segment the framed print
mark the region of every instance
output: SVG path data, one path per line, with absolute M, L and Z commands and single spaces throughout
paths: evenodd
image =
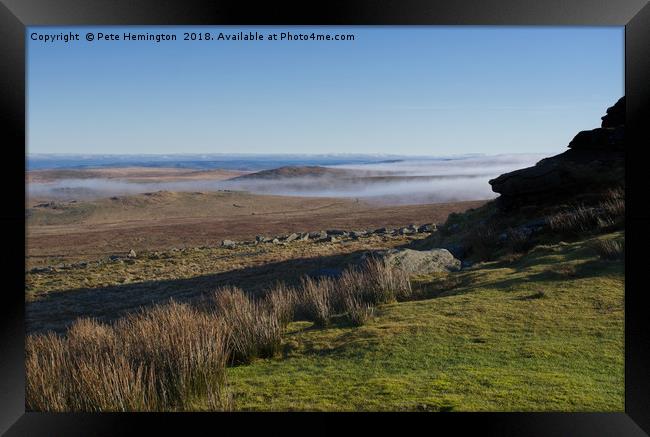
M 109 435 L 223 423 L 247 429 L 261 413 L 269 426 L 296 419 L 334 429 L 339 418 L 381 426 L 395 421 L 499 435 L 644 435 L 648 430 L 648 338 L 641 279 L 647 230 L 641 155 L 647 142 L 649 7 L 636 0 L 607 5 L 586 0 L 540 6 L 533 2 L 332 2 L 320 5 L 123 2 L 4 2 L 2 7 L 3 101 L 6 116 L 3 221 L 9 243 L 1 255 L 6 285 L 2 338 L 2 430 L 9 435 Z

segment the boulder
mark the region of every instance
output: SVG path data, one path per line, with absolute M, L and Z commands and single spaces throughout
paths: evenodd
M 330 229 L 332 230 L 327 230 L 326 232 L 328 236 L 346 236 L 349 234 L 346 231 L 337 229 Z
M 223 240 L 221 244 L 222 247 L 228 248 L 232 248 L 236 247 L 237 243 L 235 241 L 229 240 Z
M 128 254 L 127 257 L 130 258 L 136 258 L 137 256 L 136 251 L 135 253 L 134 249 L 131 249 Z
M 421 251 L 409 249 L 392 249 L 378 254 L 388 265 L 415 274 L 425 274 L 439 272 L 445 272 L 456 271 L 461 268 L 461 261 L 456 258 L 446 249 L 434 249 Z

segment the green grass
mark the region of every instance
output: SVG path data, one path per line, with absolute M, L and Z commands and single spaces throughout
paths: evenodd
M 430 299 L 381 306 L 373 320 L 363 327 L 349 327 L 342 320 L 327 329 L 316 329 L 307 322 L 293 322 L 283 341 L 283 356 L 228 369 L 228 379 L 234 398 L 234 408 L 240 410 L 405 410 L 428 411 L 624 411 L 624 269 L 622 261 L 600 260 L 589 241 L 539 247 L 518 260 L 485 263 L 459 273 L 450 290 L 441 290 L 439 277 L 419 277 L 415 282 L 418 289 L 432 290 Z M 623 238 L 623 233 L 619 232 L 597 238 Z M 208 408 L 199 401 L 197 408 Z

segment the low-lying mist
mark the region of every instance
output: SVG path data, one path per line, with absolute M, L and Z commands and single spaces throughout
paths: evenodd
M 226 180 L 199 180 L 168 182 L 135 182 L 117 179 L 61 179 L 53 182 L 28 184 L 28 195 L 36 199 L 85 200 L 104 197 L 160 191 L 195 192 L 204 192 L 230 190 L 272 195 L 316 197 L 337 197 L 354 198 L 388 204 L 417 204 L 454 201 L 490 199 L 496 196 L 488 183 L 489 180 L 503 173 L 533 165 L 545 156 L 538 154 L 513 155 L 481 156 L 441 159 L 403 160 L 392 162 L 364 164 L 346 164 L 327 167 L 331 171 L 321 172 L 316 176 L 311 176 L 308 169 L 299 175 L 276 176 L 272 170 L 262 177 L 251 174 L 244 177 Z

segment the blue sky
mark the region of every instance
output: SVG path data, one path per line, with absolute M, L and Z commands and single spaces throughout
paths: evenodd
M 620 27 L 255 27 L 104 27 L 32 27 L 27 30 L 28 58 L 28 153 L 372 153 L 411 155 L 449 155 L 471 153 L 560 152 L 578 131 L 597 127 L 606 108 L 624 94 L 624 29 Z M 288 31 L 299 33 L 354 33 L 356 41 L 182 41 L 184 31 L 233 33 L 241 31 L 267 34 Z M 84 35 L 88 32 L 176 33 L 180 39 L 158 43 L 147 41 L 86 41 Z M 46 43 L 30 40 L 31 33 L 50 34 L 70 31 L 80 34 L 82 41 Z

